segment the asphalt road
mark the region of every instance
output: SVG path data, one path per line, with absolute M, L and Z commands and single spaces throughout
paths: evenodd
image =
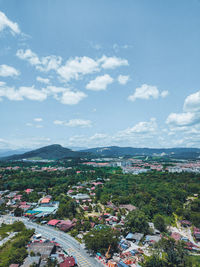
M 89 254 L 82 248 L 80 243 L 68 234 L 58 230 L 46 225 L 42 226 L 32 222 L 25 218 L 11 217 L 13 216 L 4 215 L 6 216 L 1 217 L 0 222 L 11 223 L 14 221 L 18 220 L 23 221 L 27 228 L 34 228 L 36 233 L 39 233 L 44 237 L 50 240 L 52 240 L 52 238 L 55 238 L 55 242 L 59 243 L 62 247 L 68 254 L 73 255 L 76 259 L 80 267 L 101 267 L 105 266 L 94 258 L 89 256 Z

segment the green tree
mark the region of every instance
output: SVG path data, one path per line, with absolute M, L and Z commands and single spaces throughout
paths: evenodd
M 144 267 L 166 267 L 165 262 L 161 259 L 160 259 L 158 255 L 155 254 L 151 256 L 146 258 L 145 262 L 141 265 Z
M 21 208 L 17 207 L 14 211 L 14 216 L 19 217 L 23 215 L 23 210 Z
M 110 246 L 111 246 L 110 252 L 112 253 L 116 251 L 117 251 L 119 239 L 119 232 L 115 230 L 108 228 L 110 229 L 104 229 L 98 230 L 94 229 L 87 233 L 84 238 L 85 244 L 88 249 L 93 251 L 96 252 L 100 252 L 105 254 Z
M 159 214 L 155 215 L 155 216 L 153 220 L 153 224 L 154 223 L 156 229 L 157 229 L 161 232 L 165 232 L 166 230 L 166 226 L 164 218 Z
M 161 249 L 164 251 L 165 255 L 166 266 L 173 267 L 179 267 L 186 266 L 188 253 L 187 252 L 184 247 L 185 245 L 184 243 L 179 241 L 177 244 L 174 239 L 170 238 L 166 239 L 163 238 L 159 243 Z
M 126 222 L 125 225 L 126 231 L 135 232 L 140 232 L 145 234 L 148 233 L 149 229 L 148 221 L 146 216 L 143 212 L 139 210 L 136 210 L 129 213 L 126 218 Z

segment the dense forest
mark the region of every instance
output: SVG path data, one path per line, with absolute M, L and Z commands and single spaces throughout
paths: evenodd
M 96 196 L 95 201 L 104 204 L 111 200 L 115 205 L 126 204 L 133 204 L 151 220 L 158 214 L 162 215 L 168 224 L 172 223 L 174 219 L 174 213 L 183 218 L 190 220 L 198 227 L 200 226 L 200 201 L 197 199 L 191 203 L 187 203 L 187 198 L 200 193 L 200 175 L 189 173 L 174 174 L 166 172 L 154 172 L 136 175 L 126 174 L 122 174 L 120 169 L 106 168 L 95 168 L 95 172 L 90 172 L 91 168 L 79 165 L 78 167 L 63 171 L 49 172 L 45 171 L 41 172 L 33 172 L 28 169 L 23 171 L 5 170 L 1 173 L 2 177 L 0 181 L 0 190 L 21 190 L 24 197 L 28 197 L 22 192 L 27 188 L 31 188 L 35 190 L 29 197 L 29 201 L 37 200 L 37 196 L 36 192 L 43 191 L 52 195 L 54 199 L 60 201 L 61 204 L 66 205 L 69 200 L 66 194 L 70 186 L 87 181 L 96 180 L 99 176 L 104 181 L 103 185 L 98 186 L 95 190 Z M 83 171 L 77 175 L 77 170 Z M 83 193 L 85 192 L 83 188 Z

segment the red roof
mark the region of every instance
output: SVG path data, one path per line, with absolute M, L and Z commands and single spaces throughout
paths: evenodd
M 66 258 L 65 258 L 64 262 L 60 263 L 60 267 L 71 267 L 75 266 L 76 262 L 75 264 L 75 259 L 72 257 L 68 257 Z
M 177 241 L 181 239 L 181 235 L 179 233 L 173 232 L 171 235 L 171 237 Z
M 34 190 L 32 189 L 26 189 L 25 191 L 26 193 L 30 193 Z
M 60 221 L 60 220 L 53 219 L 51 220 L 46 224 L 53 226 L 57 225 Z

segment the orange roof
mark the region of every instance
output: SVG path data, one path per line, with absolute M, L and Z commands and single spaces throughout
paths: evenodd
M 41 201 L 41 203 L 49 203 L 51 199 L 49 198 L 43 198 Z

